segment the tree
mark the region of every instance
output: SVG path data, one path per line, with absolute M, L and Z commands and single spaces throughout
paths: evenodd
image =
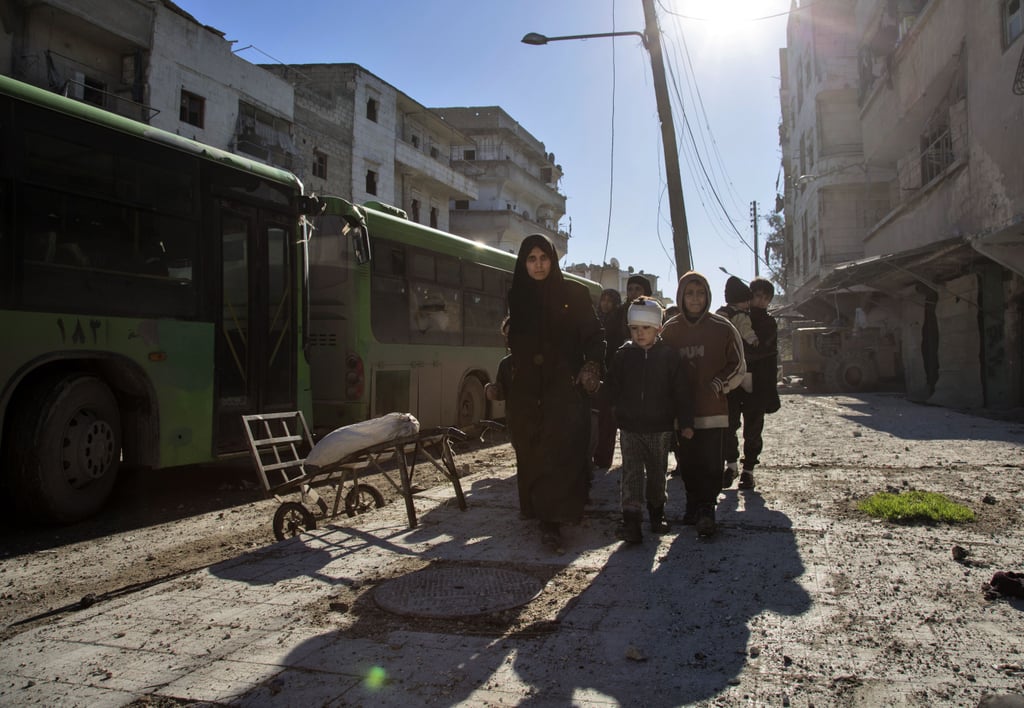
M 784 292 L 788 292 L 788 285 L 789 275 L 788 270 L 790 261 L 789 254 L 789 245 L 786 236 L 788 230 L 785 220 L 784 212 L 776 212 L 769 215 L 767 219 L 769 230 L 765 240 L 764 257 L 771 273 L 771 278 Z

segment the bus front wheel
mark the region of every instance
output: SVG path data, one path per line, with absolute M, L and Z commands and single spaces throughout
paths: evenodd
M 486 418 L 486 400 L 483 385 L 479 379 L 474 376 L 468 376 L 464 381 L 460 389 L 458 404 L 458 419 L 457 424 L 460 429 L 465 430 Z
M 66 374 L 43 379 L 33 384 L 21 399 L 22 405 L 11 413 L 14 417 L 8 444 L 16 503 L 50 522 L 73 523 L 96 513 L 111 494 L 118 471 L 121 448 L 121 422 L 117 402 L 109 387 L 98 378 L 83 374 Z

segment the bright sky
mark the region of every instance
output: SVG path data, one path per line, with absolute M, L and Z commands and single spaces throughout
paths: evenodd
M 354 62 L 428 107 L 498 105 L 554 153 L 565 174 L 560 187 L 567 197 L 567 213 L 561 226 L 572 234 L 562 265 L 618 259 L 622 266 L 659 275 L 662 291 L 673 300 L 679 274 L 675 272 L 662 147 L 649 58 L 637 37 L 602 38 L 528 46 L 519 41 L 528 31 L 553 36 L 644 30 L 642 0 L 362 0 L 291 0 L 174 0 L 199 21 L 219 29 L 240 48 L 255 45 L 238 55 L 254 63 Z M 748 281 L 754 274 L 750 202 L 758 201 L 762 253 L 767 215 L 773 210 L 780 167 L 779 48 L 785 46 L 787 0 L 656 0 L 676 129 L 693 263 L 711 281 L 713 307 L 722 305 L 726 270 Z

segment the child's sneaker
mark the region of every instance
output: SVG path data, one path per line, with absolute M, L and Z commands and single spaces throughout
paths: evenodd
M 740 480 L 738 485 L 738 489 L 751 491 L 755 489 L 755 485 L 753 473 L 753 470 L 744 469 L 740 475 Z

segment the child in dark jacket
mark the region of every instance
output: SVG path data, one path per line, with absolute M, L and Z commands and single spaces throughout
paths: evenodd
M 627 543 L 640 543 L 642 539 L 641 525 L 643 504 L 646 499 L 652 533 L 663 533 L 670 530 L 665 518 L 667 456 L 677 423 L 683 437 L 692 437 L 693 420 L 692 401 L 679 355 L 659 339 L 663 312 L 657 301 L 643 296 L 630 305 L 627 316 L 632 340 L 615 351 L 607 378 L 605 393 L 614 408 L 619 429 L 622 458 L 622 475 L 620 497 L 622 520 L 615 534 Z

